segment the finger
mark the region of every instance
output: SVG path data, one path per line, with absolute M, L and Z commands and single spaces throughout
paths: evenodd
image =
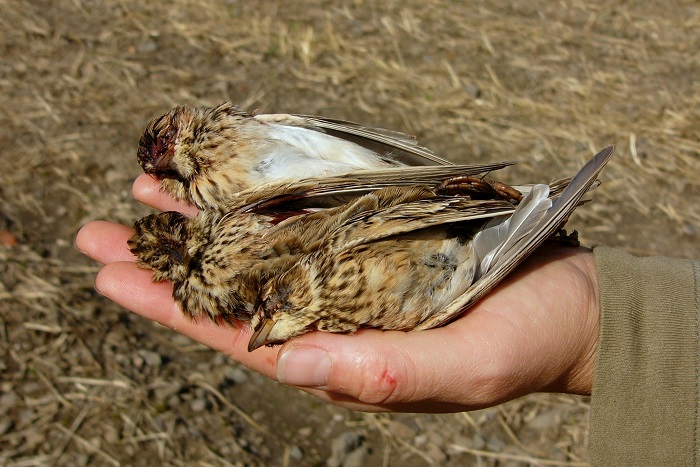
M 195 216 L 198 212 L 196 207 L 188 203 L 177 201 L 170 196 L 160 190 L 160 182 L 151 176 L 146 174 L 141 174 L 134 182 L 132 189 L 133 196 L 140 201 L 146 204 L 162 211 L 177 211 L 189 216 Z
M 132 229 L 122 225 L 104 221 L 93 221 L 82 227 L 76 236 L 75 243 L 76 248 L 82 253 L 103 264 L 107 264 L 122 261 L 134 261 L 135 259 L 128 247 L 127 241 L 133 233 Z
M 155 321 L 214 349 L 230 356 L 252 369 L 272 378 L 276 375 L 276 361 L 278 348 L 264 348 L 252 353 L 248 352 L 247 348 L 251 333 L 249 326 L 234 327 L 225 325 L 218 325 L 207 319 L 196 320 L 186 317 L 172 298 L 172 284 L 165 282 L 155 283 L 151 281 L 151 272 L 137 268 L 134 262 L 117 262 L 106 265 L 98 274 L 95 285 L 99 292 L 124 307 L 148 319 Z

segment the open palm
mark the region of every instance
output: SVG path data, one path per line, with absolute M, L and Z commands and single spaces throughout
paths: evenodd
M 457 320 L 442 328 L 418 332 L 363 330 L 352 335 L 339 335 L 315 332 L 291 340 L 281 347 L 264 348 L 248 353 L 247 347 L 251 332 L 248 326 L 234 328 L 205 321 L 195 322 L 184 316 L 172 298 L 172 286 L 167 283 L 152 283 L 150 271 L 138 269 L 126 243 L 133 231 L 129 227 L 102 221 L 86 224 L 77 235 L 76 244 L 78 249 L 106 266 L 97 275 L 96 287 L 104 295 L 134 312 L 164 325 L 212 348 L 271 378 L 299 387 L 325 400 L 350 408 L 369 411 L 403 411 L 426 412 L 470 410 L 494 405 L 531 392 L 551 391 L 587 394 L 591 391 L 594 355 L 597 341 L 599 312 L 596 270 L 592 253 L 586 248 L 546 246 L 539 250 L 484 299 Z M 196 208 L 178 203 L 158 190 L 158 182 L 147 176 L 140 176 L 132 190 L 137 199 L 160 210 L 177 210 L 187 214 L 196 214 Z

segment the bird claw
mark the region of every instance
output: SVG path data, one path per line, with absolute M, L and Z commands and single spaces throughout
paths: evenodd
M 580 246 L 580 240 L 579 242 L 578 232 L 575 230 L 568 234 L 565 229 L 559 229 L 555 234 L 550 237 L 550 239 L 560 244 L 565 246 L 576 247 Z

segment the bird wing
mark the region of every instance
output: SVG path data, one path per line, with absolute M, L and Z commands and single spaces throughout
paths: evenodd
M 410 166 L 443 165 L 452 165 L 451 162 L 436 155 L 433 151 L 418 145 L 415 137 L 394 131 L 380 128 L 371 128 L 353 122 L 317 116 L 285 114 L 261 114 L 254 116 L 256 120 L 284 125 L 300 127 L 317 131 L 352 142 L 375 152 L 387 160 L 398 161 Z
M 591 187 L 596 181 L 597 176 L 610 159 L 614 151 L 614 146 L 608 146 L 593 157 L 574 177 L 569 185 L 544 213 L 536 224 L 528 232 L 518 234 L 518 238 L 513 241 L 505 248 L 500 248 L 494 256 L 484 274 L 463 294 L 454 301 L 444 310 L 417 326 L 417 330 L 429 329 L 445 324 L 458 316 L 467 308 L 477 302 L 538 247 L 543 242 L 551 235 L 561 228 L 575 208 L 579 205 L 581 198 Z
M 454 177 L 470 175 L 479 176 L 512 165 L 513 161 L 487 164 L 416 167 L 399 167 L 387 169 L 357 171 L 346 174 L 335 176 L 307 178 L 302 180 L 270 183 L 242 192 L 232 200 L 230 209 L 239 212 L 253 212 L 278 206 L 283 206 L 291 202 L 313 199 L 323 197 L 330 198 L 343 195 L 342 202 L 375 190 L 393 186 L 426 185 L 436 187 L 444 181 Z
M 425 228 L 451 223 L 479 220 L 512 214 L 516 207 L 507 201 L 499 200 L 476 200 L 466 197 L 434 197 L 405 203 L 374 211 L 363 212 L 356 215 L 332 232 L 325 243 L 331 255 L 360 245 Z

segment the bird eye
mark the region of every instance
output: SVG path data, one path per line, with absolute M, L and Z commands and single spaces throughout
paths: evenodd
M 169 256 L 174 263 L 182 265 L 188 266 L 191 258 L 187 252 L 185 246 L 181 244 L 181 246 L 172 247 L 168 249 Z

